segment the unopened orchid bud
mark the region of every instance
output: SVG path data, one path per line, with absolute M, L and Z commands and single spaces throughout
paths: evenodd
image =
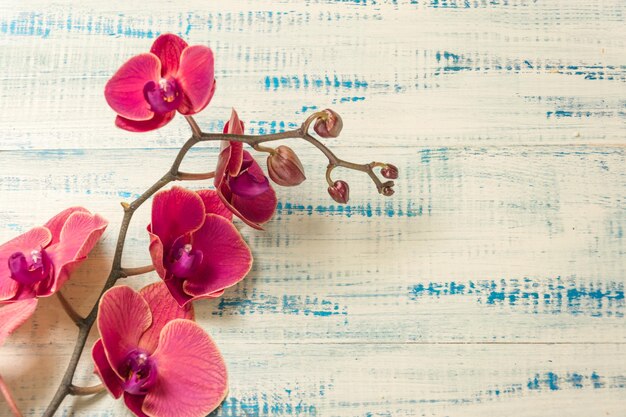
M 342 120 L 338 113 L 330 109 L 326 109 L 322 112 L 326 114 L 319 117 L 316 121 L 314 127 L 315 132 L 319 135 L 324 138 L 333 138 L 338 137 L 342 129 L 343 125 Z
M 341 204 L 346 204 L 349 200 L 349 187 L 346 181 L 338 180 L 334 182 L 333 186 L 328 187 L 328 192 L 333 199 L 337 202 Z
M 397 179 L 398 177 L 398 168 L 394 165 L 390 164 L 386 164 L 381 170 L 381 172 L 382 176 L 388 179 Z
M 292 149 L 286 146 L 282 145 L 274 149 L 274 153 L 269 155 L 267 159 L 268 172 L 271 179 L 277 184 L 283 186 L 295 186 L 300 184 L 306 179 L 303 166 L 298 157 Z
M 394 189 L 390 186 L 384 186 L 381 191 L 381 192 L 383 195 L 388 197 L 393 195 L 395 193 Z

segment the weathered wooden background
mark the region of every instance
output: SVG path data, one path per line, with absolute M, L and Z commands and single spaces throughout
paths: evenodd
M 340 156 L 361 162 L 392 161 L 402 170 L 394 198 L 381 198 L 364 176 L 346 173 L 353 192 L 349 206 L 336 206 L 325 193 L 325 159 L 311 147 L 291 142 L 302 158 L 309 180 L 296 189 L 279 189 L 279 211 L 264 233 L 242 228 L 256 258 L 254 270 L 243 283 L 227 291 L 222 299 L 197 304 L 198 319 L 220 345 L 230 370 L 230 394 L 216 416 L 323 416 L 352 417 L 399 416 L 626 416 L 626 330 L 624 288 L 626 277 L 626 3 L 622 0 L 499 0 L 187 1 L 1 1 L 0 6 L 0 239 L 4 241 L 44 221 L 63 208 L 79 204 L 104 215 L 112 222 L 100 245 L 63 291 L 84 312 L 91 306 L 108 270 L 121 213 L 119 202 L 131 200 L 161 176 L 190 131 L 181 117 L 157 132 L 136 135 L 116 129 L 103 96 L 103 84 L 128 57 L 147 50 L 158 33 L 175 32 L 191 42 L 211 45 L 215 53 L 218 89 L 211 105 L 196 118 L 206 131 L 220 131 L 234 106 L 252 133 L 269 133 L 298 126 L 310 112 L 331 106 L 344 116 L 343 136 L 329 142 Z M 54 299 L 45 299 L 35 315 L 0 349 L 0 370 L 27 416 L 40 416 L 66 366 L 77 333 Z M 125 416 L 123 404 L 101 395 L 65 401 L 59 416 Z M 147 207 L 134 218 L 124 262 L 131 267 L 147 263 Z M 191 152 L 185 170 L 207 171 L 215 164 L 216 146 L 204 146 Z M 96 383 L 89 357 L 84 357 L 76 380 L 86 385 Z M 156 278 L 156 274 L 127 282 L 137 288 Z M 0 402 L 0 416 L 9 413 Z

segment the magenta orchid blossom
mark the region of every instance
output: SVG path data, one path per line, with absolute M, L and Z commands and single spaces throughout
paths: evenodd
M 242 280 L 249 271 L 252 264 L 252 256 L 249 248 L 231 221 L 232 215 L 213 190 L 203 190 L 196 192 L 180 187 L 174 187 L 169 190 L 159 192 L 154 196 L 151 223 L 148 227 L 150 238 L 150 252 L 156 271 L 165 282 L 172 295 L 181 306 L 193 300 L 220 296 L 224 290 Z
M 222 143 L 222 148 L 219 157 L 214 182 L 215 187 L 220 198 L 229 209 L 251 227 L 262 230 L 262 224 L 270 220 L 274 213 L 277 205 L 277 197 L 262 169 L 248 151 L 244 151 L 242 142 L 231 141 Z M 244 134 L 244 124 L 238 117 L 237 112 L 233 109 L 230 120 L 225 124 L 224 133 L 229 134 Z
M 227 373 L 225 363 L 217 347 L 209 336 L 193 321 L 194 315 L 191 305 L 179 306 L 169 294 L 165 284 L 159 282 L 145 287 L 138 293 L 126 286 L 115 287 L 107 291 L 100 301 L 97 324 L 101 337 L 91 350 L 97 373 L 110 393 L 116 398 L 124 397 L 125 404 L 138 417 L 204 417 L 218 407 L 227 394 Z
M 117 114 L 116 125 L 125 130 L 139 132 L 149 131 L 162 127 L 171 121 L 177 111 L 184 115 L 193 115 L 204 109 L 210 101 L 215 91 L 214 68 L 214 60 L 212 50 L 204 45 L 189 46 L 184 40 L 173 34 L 165 34 L 158 37 L 154 42 L 149 53 L 140 54 L 127 61 L 106 84 L 105 97 L 109 105 Z
M 73 207 L 63 211 L 52 218 L 42 227 L 36 227 L 0 246 L 0 303 L 50 296 L 60 289 L 71 273 L 86 257 L 102 235 L 108 223 L 104 218 L 81 207 Z

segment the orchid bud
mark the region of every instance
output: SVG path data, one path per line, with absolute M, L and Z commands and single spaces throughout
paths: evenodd
M 383 195 L 388 197 L 393 195 L 395 193 L 394 189 L 390 186 L 384 186 L 381 191 L 381 192 Z
M 330 109 L 326 109 L 323 111 L 325 115 L 318 118 L 315 123 L 314 128 L 315 132 L 320 136 L 324 138 L 333 138 L 338 137 L 342 129 L 343 125 L 342 120 L 338 113 Z
M 328 192 L 333 199 L 337 202 L 341 204 L 346 204 L 349 199 L 349 186 L 345 181 L 339 180 L 334 182 L 333 186 L 328 187 Z
M 267 159 L 268 172 L 271 179 L 277 184 L 283 186 L 295 186 L 300 184 L 306 179 L 303 166 L 298 157 L 292 149 L 286 146 L 282 145 L 276 148 L 274 153 L 269 155 Z
M 386 164 L 381 170 L 381 172 L 382 176 L 388 179 L 397 179 L 398 177 L 398 168 L 394 165 L 390 164 Z

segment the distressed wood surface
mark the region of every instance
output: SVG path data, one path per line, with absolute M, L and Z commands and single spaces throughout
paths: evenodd
M 346 172 L 352 190 L 350 205 L 337 206 L 325 194 L 323 156 L 303 144 L 290 142 L 302 159 L 309 179 L 297 189 L 280 188 L 278 212 L 264 233 L 240 227 L 256 256 L 250 277 L 218 299 L 196 304 L 198 321 L 217 340 L 230 371 L 230 394 L 215 417 L 300 416 L 344 417 L 423 416 L 626 416 L 625 223 L 626 219 L 626 3 L 619 0 L 531 0 L 296 1 L 150 2 L 150 7 L 126 1 L 0 1 L 0 241 L 4 241 L 44 221 L 67 206 L 81 204 L 106 216 L 111 223 L 105 237 L 63 290 L 80 311 L 88 311 L 107 273 L 122 212 L 118 202 L 131 200 L 162 175 L 190 131 L 180 116 L 160 131 L 138 135 L 117 130 L 102 94 L 104 83 L 125 59 L 147 49 L 159 33 L 170 31 L 215 49 L 218 89 L 211 105 L 197 118 L 206 131 L 219 131 L 234 106 L 252 134 L 294 129 L 310 112 L 331 106 L 343 115 L 345 131 L 330 143 L 340 156 L 364 162 L 374 159 L 396 163 L 401 171 L 395 196 L 384 200 L 362 176 Z M 53 394 L 72 348 L 76 330 L 54 299 L 44 299 L 35 314 L 0 350 L 0 370 L 27 416 L 39 416 Z M 104 395 L 66 400 L 58 416 L 126 416 L 123 405 Z M 138 212 L 130 230 L 124 262 L 129 266 L 147 264 L 147 206 Z M 215 164 L 216 146 L 205 145 L 191 151 L 184 170 L 206 171 Z M 81 362 L 76 380 L 85 385 L 97 382 L 87 355 Z M 126 282 L 137 288 L 157 278 L 151 274 Z M 9 414 L 0 401 L 0 417 Z

